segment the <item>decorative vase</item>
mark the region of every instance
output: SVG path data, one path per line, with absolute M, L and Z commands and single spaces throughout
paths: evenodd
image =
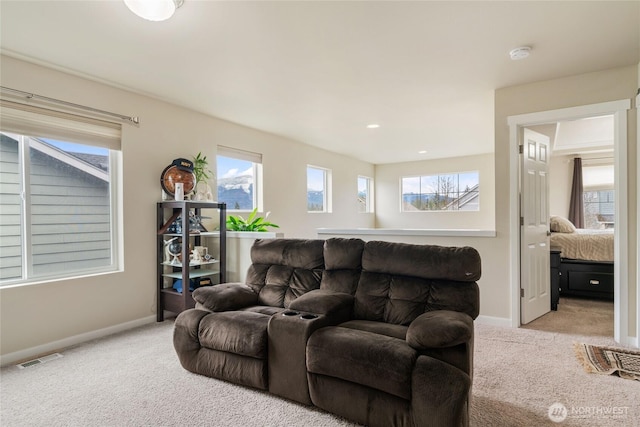
M 209 201 L 209 202 L 213 201 L 213 196 L 212 189 L 208 182 L 204 181 L 199 181 L 196 185 L 195 192 L 193 196 L 192 195 L 192 200 L 199 201 Z

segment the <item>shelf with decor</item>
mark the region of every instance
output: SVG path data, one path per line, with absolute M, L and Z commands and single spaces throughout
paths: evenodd
M 226 203 L 184 200 L 157 202 L 157 321 L 164 321 L 165 311 L 177 314 L 196 305 L 191 294 L 194 289 L 201 286 L 209 286 L 224 282 L 226 278 Z M 218 219 L 218 230 L 209 232 L 202 222 L 202 218 Z M 183 260 L 189 260 L 187 268 L 184 264 Z

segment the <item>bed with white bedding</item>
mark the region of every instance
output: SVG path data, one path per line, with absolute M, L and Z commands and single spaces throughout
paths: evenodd
M 572 233 L 552 233 L 550 242 L 552 247 L 559 248 L 562 252 L 562 257 L 565 258 L 589 261 L 596 261 L 613 262 L 614 258 L 614 240 L 613 229 L 591 230 L 593 229 L 577 229 Z
M 614 240 L 613 229 L 594 230 L 580 229 L 575 229 L 572 224 L 565 219 L 570 224 L 562 223 L 563 218 L 552 217 L 551 224 L 551 233 L 550 247 L 561 250 L 560 277 L 560 295 L 571 295 L 609 299 L 613 299 L 613 293 L 614 277 L 613 273 L 614 257 Z

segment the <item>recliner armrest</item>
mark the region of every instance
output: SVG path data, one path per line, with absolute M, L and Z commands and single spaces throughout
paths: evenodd
M 406 340 L 411 347 L 419 350 L 452 347 L 470 340 L 473 336 L 473 320 L 468 314 L 460 312 L 445 310 L 438 310 L 425 313 L 417 317 L 409 326 L 407 331 Z
M 354 301 L 354 297 L 350 294 L 333 292 L 328 290 L 317 289 L 306 293 L 291 302 L 289 309 L 327 315 L 329 316 L 334 313 L 350 313 L 352 309 Z
M 247 285 L 240 283 L 225 283 L 217 285 L 201 287 L 194 290 L 192 294 L 194 300 L 204 308 L 213 312 L 230 311 L 235 310 L 257 304 L 258 300 L 258 295 Z

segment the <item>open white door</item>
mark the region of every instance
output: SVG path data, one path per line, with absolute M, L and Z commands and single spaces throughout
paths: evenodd
M 550 311 L 551 294 L 550 289 L 549 223 L 548 191 L 549 185 L 548 179 L 549 159 L 549 138 L 524 127 L 523 134 L 521 192 L 521 323 L 526 324 Z

